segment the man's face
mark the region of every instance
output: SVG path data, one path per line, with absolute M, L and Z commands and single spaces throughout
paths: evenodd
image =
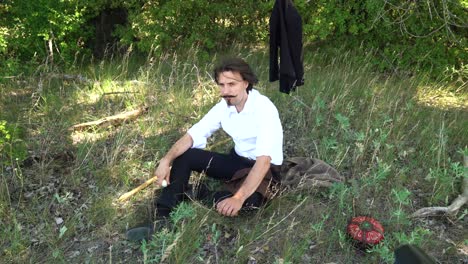
M 247 81 L 243 80 L 242 76 L 237 72 L 227 71 L 225 72 L 221 72 L 218 77 L 218 84 L 220 91 L 220 96 L 224 98 L 229 106 L 236 106 L 237 110 L 241 111 L 247 99 L 248 95 L 246 90 L 249 84 Z

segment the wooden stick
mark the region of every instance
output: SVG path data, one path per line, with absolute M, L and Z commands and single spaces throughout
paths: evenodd
M 410 217 L 417 218 L 422 217 L 433 216 L 441 214 L 455 215 L 462 206 L 468 202 L 468 177 L 465 176 L 462 183 L 462 189 L 460 195 L 447 207 L 428 207 L 422 208 L 413 213 Z M 464 166 L 466 172 L 468 169 L 468 156 L 464 156 Z
M 101 126 L 111 124 L 117 124 L 121 123 L 125 121 L 134 119 L 148 110 L 148 107 L 140 107 L 138 109 L 121 113 L 116 115 L 105 117 L 101 119 L 94 121 L 79 124 L 71 126 L 68 130 L 71 131 L 80 131 L 92 128 L 97 126 Z
M 137 91 L 121 91 L 119 92 L 108 92 L 103 94 L 103 96 L 111 95 L 120 94 L 131 94 L 140 93 Z
M 157 180 L 157 176 L 155 176 L 151 178 L 144 183 L 130 191 L 120 196 L 118 199 L 119 202 L 123 202 L 127 200 L 132 196 L 141 190 L 145 188 Z
M 130 191 L 120 196 L 118 199 L 119 202 L 123 202 L 127 200 L 134 195 L 143 189 L 147 187 L 151 184 L 155 182 L 157 180 L 157 176 L 154 176 L 146 181 L 146 182 L 142 184 Z M 220 145 L 227 143 L 230 139 L 231 138 L 227 138 L 214 144 L 208 148 L 207 149 L 209 150 L 214 148 Z

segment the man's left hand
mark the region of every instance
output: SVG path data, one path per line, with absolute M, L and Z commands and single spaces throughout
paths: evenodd
M 219 213 L 225 216 L 237 216 L 239 211 L 243 205 L 243 201 L 237 198 L 233 197 L 230 197 L 223 200 L 217 204 L 216 208 L 218 212 Z

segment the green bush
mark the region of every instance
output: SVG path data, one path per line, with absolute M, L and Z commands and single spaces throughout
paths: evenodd
M 121 1 L 101 0 L 89 2 L 85 2 L 77 0 L 38 0 L 34 1 L 22 0 L 17 1 L 10 1 L 0 4 L 0 56 L 5 56 L 6 59 L 13 59 L 13 61 L 41 63 L 47 59 L 49 63 L 53 61 L 68 64 L 73 63 L 79 54 L 88 54 L 86 43 L 93 37 L 93 29 L 91 21 L 95 17 L 104 9 L 120 5 L 116 3 Z M 3 63 L 0 66 L 3 69 L 8 69 L 11 64 Z
M 295 2 L 304 20 L 304 37 L 307 42 L 328 41 L 347 45 L 348 49 L 355 50 L 378 50 L 380 55 L 374 62 L 376 68 L 382 71 L 405 71 L 409 72 L 420 71 L 430 72 L 436 77 L 452 73 L 462 75 L 463 62 L 468 60 L 468 55 L 466 51 L 468 31 L 466 27 L 468 1 L 457 1 L 435 0 L 423 2 L 403 0 L 389 2 L 384 0 L 350 1 L 330 1 L 324 0 L 312 1 L 302 0 Z M 449 71 L 451 66 L 455 68 Z
M 5 15 L 2 20 L 4 27 L 8 27 L 8 34 L 4 40 L 7 46 L 4 50 L 11 56 L 19 58 L 25 61 L 35 58 L 41 60 L 54 52 L 58 58 L 60 56 L 66 60 L 73 60 L 74 53 L 78 50 L 83 43 L 80 39 L 87 38 L 87 30 L 83 30 L 84 14 L 85 7 L 76 0 L 67 1 L 53 0 L 42 0 L 32 1 L 20 0 L 3 6 Z
M 3 61 L 12 58 L 21 62 L 34 60 L 40 62 L 52 58 L 52 54 L 67 63 L 74 63 L 77 54 L 88 54 L 86 43 L 90 43 L 94 37 L 93 22 L 103 11 L 111 9 L 124 9 L 128 15 L 127 25 L 114 25 L 113 35 L 119 38 L 122 44 L 136 47 L 141 51 L 159 54 L 170 51 L 190 50 L 194 46 L 205 55 L 215 51 L 226 51 L 234 42 L 247 46 L 267 43 L 269 34 L 268 23 L 274 1 L 266 0 L 253 1 L 177 0 L 133 0 L 129 1 L 103 0 L 88 2 L 79 1 L 43 0 L 32 1 L 21 0 L 13 2 L 8 1 L 0 5 L 0 56 L 4 56 Z M 468 30 L 466 26 L 468 1 L 458 1 L 438 0 L 422 1 L 399 0 L 390 2 L 383 0 L 350 1 L 324 0 L 297 0 L 293 2 L 303 18 L 304 43 L 325 43 L 329 46 L 346 44 L 348 50 L 359 51 L 377 50 L 379 55 L 373 62 L 376 68 L 382 71 L 400 71 L 409 72 L 420 71 L 431 72 L 435 77 L 467 75 L 465 63 L 468 59 L 468 55 L 466 51 Z M 13 67 L 11 63 L 2 63 L 1 68 Z
M 186 50 L 195 46 L 207 51 L 220 50 L 235 42 L 242 42 L 243 44 L 256 43 L 260 40 L 266 38 L 268 29 L 268 13 L 272 5 L 271 1 L 215 1 L 211 0 L 199 1 L 174 0 L 164 1 L 153 0 L 145 3 L 141 9 L 136 9 L 130 15 L 131 31 L 120 30 L 126 44 L 132 44 L 136 37 L 138 46 L 142 51 L 153 51 L 160 53 L 169 50 L 179 49 Z
M 463 25 L 468 19 L 467 12 L 463 11 L 468 5 L 467 1 L 442 1 L 427 1 L 426 3 L 409 1 L 399 1 L 394 5 L 382 5 L 381 10 L 375 13 L 373 19 L 375 23 L 367 38 L 369 40 L 374 39 L 379 41 L 370 42 L 374 48 L 378 48 L 383 51 L 387 61 L 392 63 L 383 69 L 396 68 L 412 72 L 416 69 L 431 72 L 435 76 L 442 76 L 449 65 L 455 65 L 459 69 L 468 58 L 467 53 L 463 51 L 467 44 L 467 38 L 468 32 Z

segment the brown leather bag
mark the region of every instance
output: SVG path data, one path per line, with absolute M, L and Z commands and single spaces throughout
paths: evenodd
M 260 193 L 267 199 L 271 199 L 279 193 L 280 189 L 280 175 L 281 165 L 271 165 L 269 170 L 260 184 L 256 191 Z M 225 182 L 225 188 L 232 193 L 235 193 L 241 186 L 252 168 L 246 168 L 240 170 L 236 172 L 230 180 Z
M 281 190 L 290 189 L 309 189 L 315 187 L 330 187 L 333 183 L 342 181 L 345 179 L 334 168 L 322 160 L 305 157 L 292 157 L 284 161 L 282 165 L 271 165 L 270 169 L 260 184 L 256 191 L 262 194 L 267 199 L 271 199 L 281 193 Z M 232 193 L 236 193 L 249 173 L 252 168 L 245 168 L 235 173 L 231 180 L 225 182 L 226 189 Z

